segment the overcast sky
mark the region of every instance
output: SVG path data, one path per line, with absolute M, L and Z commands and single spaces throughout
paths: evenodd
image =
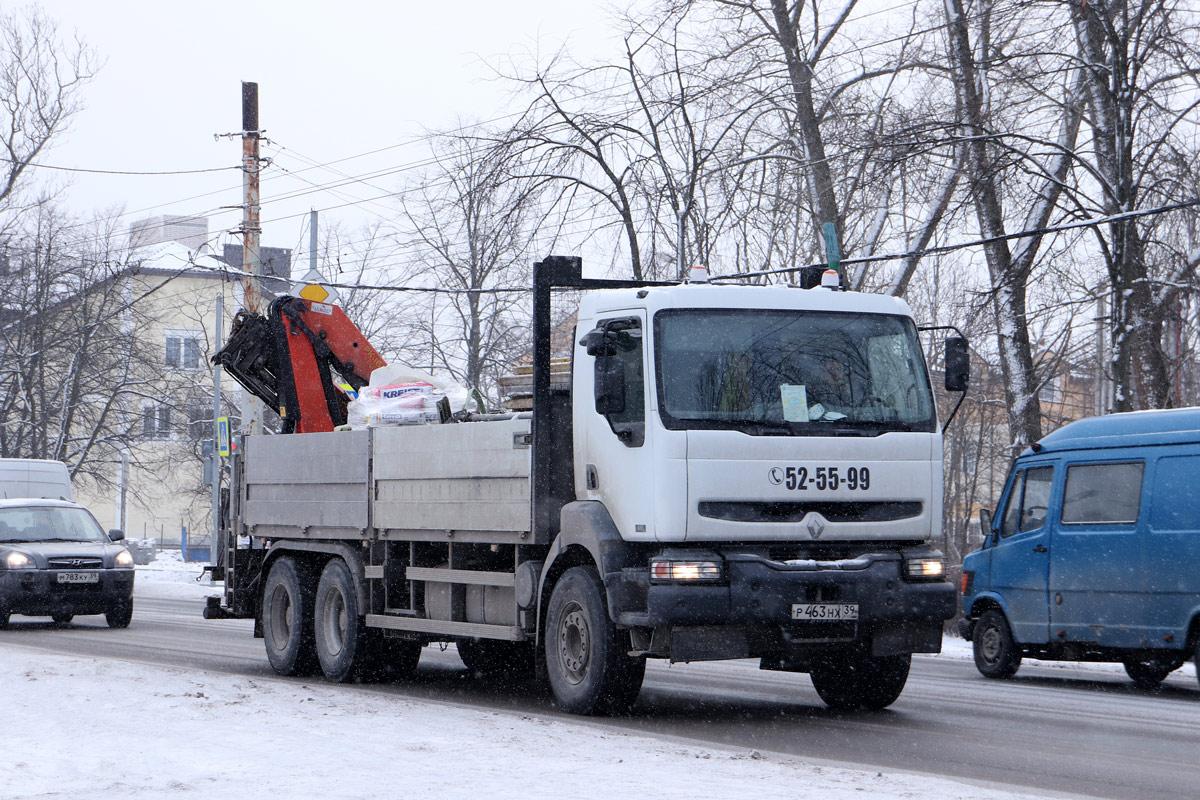
M 241 131 L 241 80 L 259 82 L 260 124 L 272 142 L 262 152 L 276 157 L 276 166 L 263 174 L 264 245 L 307 249 L 306 219 L 309 208 L 321 210 L 322 223 L 338 218 L 353 225 L 389 211 L 386 201 L 334 208 L 382 195 L 398 187 L 398 173 L 336 191 L 314 191 L 286 201 L 278 198 L 340 179 L 326 168 L 298 172 L 308 163 L 325 164 L 343 159 L 333 169 L 352 176 L 410 166 L 423 156 L 422 144 L 413 142 L 423 129 L 452 127 L 462 120 L 493 119 L 516 110 L 506 86 L 489 79 L 492 67 L 509 59 L 528 64 L 565 46 L 582 59 L 604 52 L 608 15 L 601 3 L 546 0 L 463 0 L 453 3 L 284 0 L 227 1 L 44 0 L 40 4 L 67 38 L 77 32 L 104 62 L 96 80 L 84 90 L 85 108 L 59 143 L 38 161 L 78 169 L 148 172 L 233 167 L 240 163 L 241 141 L 213 135 Z M 73 212 L 125 209 L 125 222 L 160 213 L 210 215 L 210 236 L 238 227 L 241 211 L 217 209 L 242 203 L 241 172 L 232 170 L 202 175 L 123 176 L 74 173 L 67 197 Z M 41 170 L 38 177 L 62 179 L 64 173 Z

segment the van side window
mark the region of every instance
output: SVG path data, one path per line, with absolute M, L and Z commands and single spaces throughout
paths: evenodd
M 1025 489 L 1021 512 L 1020 525 L 1020 532 L 1035 530 L 1042 527 L 1046 522 L 1053 477 L 1053 467 L 1043 467 L 1031 468 L 1026 471 Z
M 1151 507 L 1151 528 L 1160 531 L 1200 531 L 1200 495 L 1197 491 L 1197 477 L 1200 473 L 1200 456 L 1175 456 L 1161 458 L 1157 463 L 1153 485 L 1154 501 Z
M 1008 537 L 1019 531 L 1023 532 L 1035 530 L 1043 526 L 1046 520 L 1050 491 L 1053 481 L 1053 466 L 1028 468 L 1017 475 L 1006 505 L 1001 526 L 1001 536 Z
M 1073 465 L 1068 467 L 1063 501 L 1062 520 L 1063 524 L 1105 524 L 1132 523 L 1136 521 L 1139 513 L 1144 462 L 1115 464 L 1093 464 Z

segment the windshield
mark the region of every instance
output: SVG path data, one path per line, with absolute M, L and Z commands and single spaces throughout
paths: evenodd
M 0 508 L 0 542 L 82 541 L 107 543 L 109 539 L 97 522 L 87 511 L 79 508 L 47 507 Z
M 912 320 L 899 316 L 837 312 L 734 310 L 671 310 L 655 315 L 656 352 L 660 411 L 665 425 L 673 429 L 713 428 L 739 430 L 753 434 L 868 435 L 890 431 L 935 431 L 934 403 Z

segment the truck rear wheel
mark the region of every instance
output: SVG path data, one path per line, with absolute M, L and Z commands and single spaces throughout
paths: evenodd
M 997 679 L 1011 677 L 1018 669 L 1022 659 L 1021 654 L 1012 636 L 1010 628 L 1002 612 L 993 608 L 984 612 L 977 622 L 972 636 L 974 660 L 979 672 L 986 677 Z
M 574 567 L 566 571 L 554 588 L 550 599 L 544 640 L 548 677 L 557 705 L 568 713 L 604 715 L 626 711 L 637 699 L 645 672 L 645 659 L 628 657 L 627 633 L 617 629 L 609 618 L 600 581 L 594 570 L 584 567 Z
M 314 639 L 317 656 L 324 676 L 330 681 L 341 682 L 360 678 L 361 667 L 370 659 L 367 651 L 364 620 L 359 614 L 357 596 L 349 567 L 341 558 L 334 558 L 327 563 L 318 582 L 314 610 Z
M 894 703 L 902 692 L 907 680 L 911 662 L 911 654 L 873 657 L 857 651 L 837 657 L 828 657 L 814 663 L 810 672 L 812 683 L 821 699 L 830 707 L 839 710 L 852 710 L 857 709 L 880 710 Z
M 269 663 L 276 673 L 287 676 L 311 674 L 316 661 L 313 639 L 312 613 L 313 593 L 311 576 L 291 557 L 281 557 L 271 566 L 263 591 L 262 623 L 266 651 Z

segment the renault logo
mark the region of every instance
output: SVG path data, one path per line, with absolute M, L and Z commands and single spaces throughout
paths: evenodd
M 813 539 L 818 539 L 823 533 L 825 526 L 824 521 L 818 515 L 813 515 L 808 523 L 807 527 L 810 534 Z

